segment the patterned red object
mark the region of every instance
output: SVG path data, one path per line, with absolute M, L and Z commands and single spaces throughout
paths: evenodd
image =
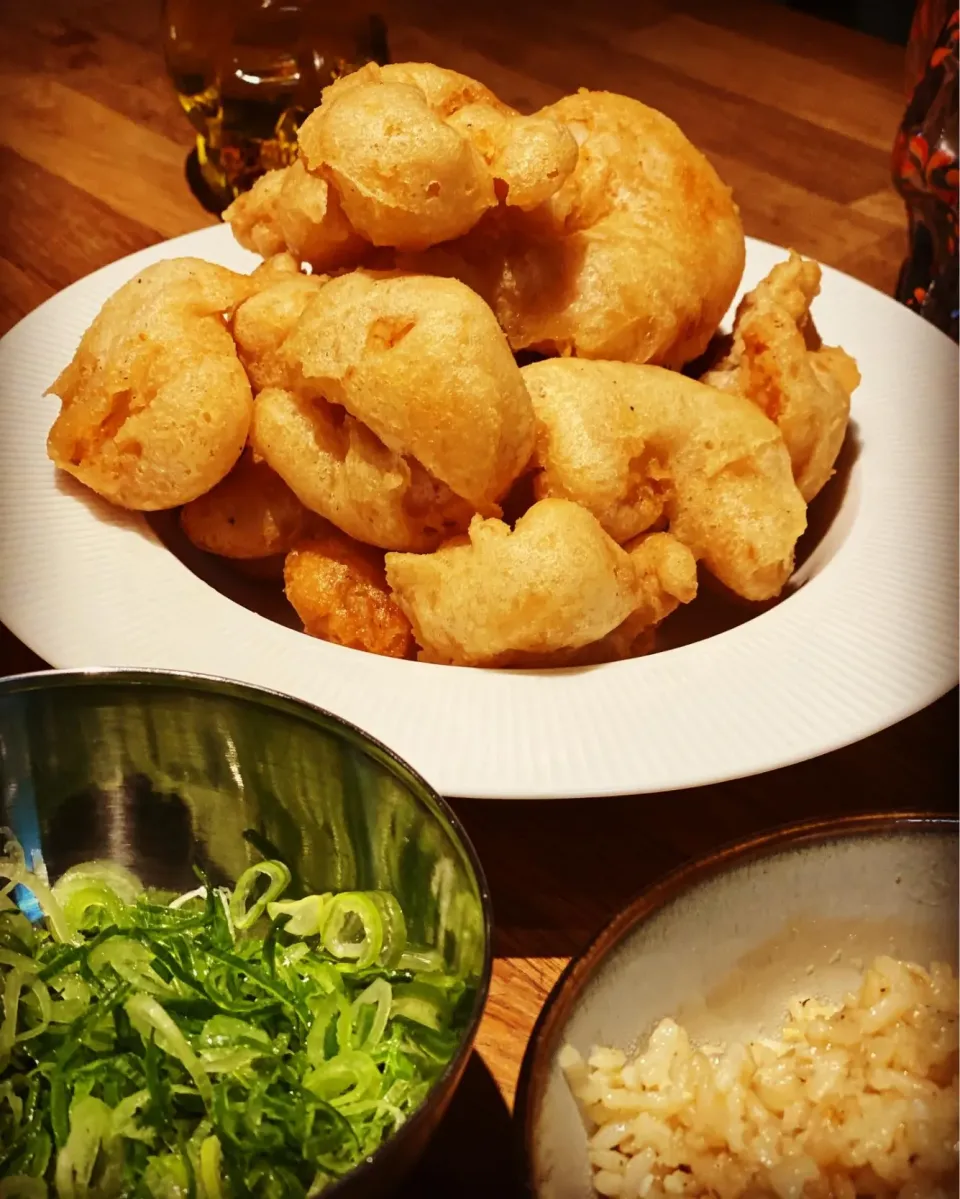
M 897 298 L 958 340 L 958 330 L 958 132 L 958 7 L 939 0 L 921 0 L 914 21 L 908 53 L 908 81 L 913 92 L 893 148 L 893 182 L 906 203 L 909 219 L 910 253 L 903 265 L 897 287 Z

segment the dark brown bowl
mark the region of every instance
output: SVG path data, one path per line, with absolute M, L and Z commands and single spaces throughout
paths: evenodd
M 523 1061 L 515 1111 L 530 1193 L 541 1199 L 595 1199 L 587 1156 L 587 1132 L 557 1061 L 558 1050 L 568 1041 L 586 1056 L 595 1044 L 631 1049 L 660 1019 L 671 1015 L 698 1039 L 714 1041 L 775 1033 L 790 998 L 800 991 L 838 999 L 853 987 L 863 966 L 879 953 L 920 961 L 957 962 L 958 916 L 957 819 L 949 816 L 879 813 L 797 825 L 749 839 L 687 865 L 650 887 L 617 916 L 567 968 L 556 984 L 536 1024 Z

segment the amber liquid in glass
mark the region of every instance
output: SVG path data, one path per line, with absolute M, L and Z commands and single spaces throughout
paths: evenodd
M 386 32 L 382 20 L 372 15 L 361 22 L 344 16 L 330 0 L 164 0 L 163 33 L 167 67 L 182 106 L 197 135 L 197 157 L 204 184 L 222 208 L 267 170 L 287 165 L 295 157 L 297 128 L 320 102 L 322 89 L 336 78 L 370 61 L 387 62 Z

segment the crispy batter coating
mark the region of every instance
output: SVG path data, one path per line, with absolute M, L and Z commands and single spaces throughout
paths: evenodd
M 527 212 L 555 194 L 574 169 L 578 153 L 575 139 L 561 122 L 546 114 L 525 118 L 511 109 L 478 81 L 425 62 L 379 66 L 372 64 L 341 78 L 325 90 L 322 104 L 304 123 L 299 132 L 300 157 L 291 167 L 268 173 L 223 213 L 240 244 L 267 257 L 286 249 L 321 272 L 361 264 L 373 245 L 418 250 L 467 233 L 484 213 L 501 203 Z
M 223 219 L 231 225 L 234 236 L 242 246 L 267 258 L 287 249 L 298 261 L 309 262 L 316 271 L 327 271 L 357 264 L 368 249 L 366 242 L 356 233 L 342 210 L 338 193 L 330 188 L 326 180 L 307 171 L 299 158 L 289 167 L 268 172 L 257 181 L 251 190 L 240 195 L 224 212 Z
M 607 536 L 590 513 L 570 501 L 549 498 L 533 505 L 512 530 L 500 520 L 475 517 L 463 542 L 443 547 L 435 553 L 420 555 L 389 553 L 386 558 L 387 581 L 411 623 L 424 660 L 463 665 L 507 666 L 523 660 L 522 656 L 577 648 L 598 640 L 620 624 L 636 607 L 637 589 L 634 565 L 629 555 Z
M 349 647 L 387 656 L 402 658 L 412 655 L 413 643 L 410 623 L 390 594 L 384 574 L 383 554 L 369 546 L 360 544 L 329 526 L 324 531 L 298 546 L 287 555 L 284 570 L 286 596 L 304 624 L 304 631 L 312 636 Z
M 299 131 L 300 150 L 309 169 L 329 180 L 352 227 L 373 245 L 418 249 L 462 235 L 497 201 L 491 175 L 471 142 L 434 112 L 420 88 L 409 83 L 384 81 L 380 70 L 367 68 L 366 82 L 350 77 L 325 89 L 323 104 L 309 116 Z
M 413 459 L 389 450 L 364 424 L 322 398 L 302 398 L 282 389 L 267 388 L 257 396 L 250 438 L 255 451 L 280 475 L 305 506 L 322 515 L 352 537 L 372 545 L 414 551 L 431 550 L 466 527 L 473 509 Z
M 578 649 L 557 651 L 551 654 L 518 656 L 512 665 L 529 668 L 550 668 L 591 666 L 643 655 L 654 648 L 656 627 L 680 605 L 691 602 L 697 595 L 697 562 L 688 548 L 668 533 L 652 533 L 636 538 L 627 548 L 634 566 L 636 579 L 636 608 L 623 622 L 601 639 Z
M 251 279 L 197 259 L 181 258 L 156 263 L 117 291 L 105 304 L 85 334 L 72 361 L 49 389 L 62 400 L 61 411 L 49 433 L 47 447 L 51 460 L 119 507 L 157 511 L 189 502 L 218 483 L 236 463 L 246 441 L 252 413 L 251 388 L 223 319 L 250 293 Z
M 708 161 L 667 117 L 635 100 L 609 93 L 580 91 L 537 113 L 566 125 L 580 146 L 575 170 L 551 198 L 528 214 L 498 211 L 454 244 L 398 260 L 398 266 L 459 276 L 489 301 L 515 350 L 529 348 L 547 353 L 678 366 L 702 354 L 736 292 L 744 265 L 744 239 L 736 204 Z
M 432 475 L 484 514 L 499 514 L 497 502 L 528 463 L 533 451 L 533 411 L 519 369 L 489 307 L 458 280 L 406 276 L 378 277 L 359 270 L 328 282 L 305 310 L 282 350 L 302 393 L 322 396 L 365 424 L 395 454 L 413 457 Z
M 320 291 L 326 282 L 326 276 L 289 273 L 281 255 L 268 260 L 259 271 L 276 263 L 258 279 L 259 290 L 238 308 L 233 321 L 233 332 L 239 356 L 255 392 L 271 387 L 284 387 L 288 377 L 288 366 L 281 356 L 282 347 L 310 302 Z
M 641 438 L 656 472 L 653 484 L 661 491 L 670 531 L 728 587 L 745 598 L 759 601 L 777 596 L 793 570 L 795 544 L 806 525 L 805 504 L 793 480 L 789 456 L 779 430 L 757 407 L 739 395 L 723 393 L 664 368 L 578 359 L 554 359 L 531 364 L 522 371 L 536 409 L 549 404 L 553 412 L 577 413 L 580 408 L 597 410 L 607 403 L 612 422 L 624 421 L 624 401 L 635 423 L 634 435 Z
M 735 322 L 733 343 L 728 354 L 700 380 L 721 390 L 736 392 L 755 402 L 780 428 L 789 451 L 797 484 L 805 500 L 809 503 L 833 474 L 833 467 L 842 446 L 849 419 L 851 394 L 861 382 L 855 360 L 839 348 L 822 346 L 809 309 L 820 288 L 821 270 L 818 264 L 791 252 L 788 261 L 777 264 L 766 278 L 740 302 Z
M 450 117 L 448 123 L 470 141 L 481 155 L 493 178 L 495 194 L 505 205 L 527 212 L 547 201 L 573 172 L 578 158 L 577 142 L 564 124 L 543 115 L 524 116 L 486 104 L 471 104 L 460 109 Z
M 256 460 L 249 447 L 230 473 L 211 490 L 183 507 L 180 514 L 182 528 L 191 542 L 203 551 L 233 559 L 255 560 L 286 553 L 305 536 L 311 515 L 278 475 L 265 462 Z
M 556 497 L 570 499 L 592 511 L 610 537 L 623 544 L 653 526 L 663 513 L 665 465 L 648 449 L 628 394 L 621 389 L 581 386 L 579 372 L 537 374 L 534 370 L 526 375 L 537 426 L 533 488 L 536 498 Z
M 561 122 L 550 116 L 521 117 L 475 80 L 425 62 L 379 66 L 372 63 L 325 88 L 323 103 L 299 129 L 300 151 L 310 171 L 327 179 L 334 187 L 352 227 L 374 245 L 414 251 L 463 235 L 500 202 L 527 211 L 555 194 L 574 169 L 577 158 L 577 142 Z

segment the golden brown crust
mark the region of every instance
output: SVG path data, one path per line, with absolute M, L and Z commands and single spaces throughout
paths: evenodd
M 402 658 L 412 655 L 413 639 L 409 622 L 390 594 L 385 578 L 382 553 L 352 540 L 336 530 L 326 529 L 299 545 L 287 555 L 284 570 L 285 594 L 303 622 L 305 632 L 312 636 L 352 648 L 387 656 Z
M 607 536 L 590 513 L 567 500 L 550 499 L 537 502 L 517 523 L 513 531 L 499 520 L 474 518 L 468 536 L 429 555 L 387 554 L 387 581 L 411 623 L 424 660 L 463 665 L 505 666 L 517 664 L 524 656 L 578 648 L 600 639 L 624 620 L 636 606 L 636 581 L 631 557 Z
M 118 506 L 142 510 L 170 509 L 198 497 L 225 477 L 240 456 L 248 434 L 252 410 L 251 389 L 222 316 L 230 314 L 251 291 L 251 279 L 195 258 L 165 260 L 148 268 L 110 297 L 86 332 L 73 359 L 49 389 L 62 400 L 61 411 L 48 435 L 48 454 L 57 465 Z
M 192 543 L 204 551 L 232 559 L 255 560 L 287 553 L 306 534 L 311 515 L 278 475 L 264 462 L 255 461 L 251 450 L 247 449 L 231 472 L 211 490 L 183 507 L 180 514 L 181 526 Z
M 580 145 L 576 168 L 551 198 L 530 213 L 494 212 L 460 241 L 398 261 L 403 267 L 459 276 L 490 302 L 514 349 L 535 349 L 545 353 L 678 366 L 702 354 L 735 294 L 742 273 L 745 250 L 742 226 L 730 193 L 707 160 L 668 118 L 635 100 L 605 92 L 578 92 L 536 114 L 565 124 Z
M 763 600 L 778 595 L 793 569 L 795 543 L 806 526 L 805 504 L 793 480 L 789 457 L 779 430 L 757 407 L 738 395 L 723 393 L 674 372 L 657 367 L 576 359 L 552 359 L 526 366 L 522 371 L 536 409 L 550 401 L 556 410 L 576 413 L 576 402 L 600 410 L 607 405 L 615 421 L 629 413 L 633 435 L 641 439 L 656 471 L 654 481 L 669 521 L 669 530 L 728 587 L 746 599 Z
M 788 260 L 778 264 L 738 306 L 731 351 L 700 380 L 721 390 L 739 393 L 754 402 L 779 426 L 791 457 L 795 479 L 803 497 L 809 504 L 830 478 L 848 427 L 851 395 L 861 381 L 855 360 L 838 347 L 822 347 L 809 309 L 820 289 L 821 270 L 818 264 L 791 252 Z

